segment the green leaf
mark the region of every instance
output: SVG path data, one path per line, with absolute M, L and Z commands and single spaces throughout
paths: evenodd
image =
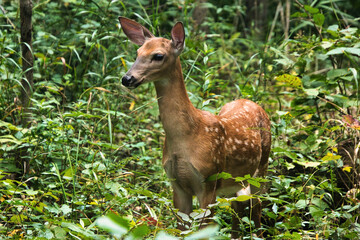
M 19 145 L 23 143 L 22 141 L 17 140 L 14 136 L 10 135 L 3 135 L 5 136 L 0 136 L 0 144 L 3 143 L 14 143 Z
M 234 200 L 242 202 L 242 201 L 246 201 L 253 198 L 252 196 L 246 195 L 239 195 L 241 196 L 237 196 Z
M 327 28 L 327 32 L 331 34 L 332 36 L 337 38 L 338 36 L 339 38 L 339 33 L 338 35 L 339 30 L 337 29 L 339 29 L 338 25 L 332 25 Z
M 322 26 L 324 22 L 325 18 L 325 16 L 323 14 L 319 13 L 318 13 L 314 15 L 313 18 L 315 24 L 319 26 Z
M 60 208 L 64 215 L 66 215 L 72 212 L 72 210 L 67 204 L 63 204 L 61 208 Z
M 345 52 L 359 56 L 360 56 L 360 48 L 350 47 L 341 47 L 333 49 L 326 53 L 326 55 L 331 55 L 344 54 L 344 52 Z
M 160 231 L 162 232 L 159 232 L 156 236 L 155 240 L 179 240 L 179 238 L 173 236 L 168 234 L 164 231 Z
M 298 200 L 298 201 L 295 205 L 297 209 L 303 209 L 308 205 L 308 201 L 303 199 L 302 199 Z
M 311 14 L 315 14 L 319 12 L 319 9 L 318 8 L 314 8 L 308 5 L 304 5 L 304 9 Z
M 284 82 L 288 84 L 290 86 L 294 88 L 302 88 L 302 83 L 300 78 L 296 76 L 288 74 L 284 74 L 277 77 L 276 76 L 276 80 L 280 82 Z
M 62 222 L 61 225 L 62 227 L 67 228 L 75 232 L 79 233 L 84 236 L 91 238 L 94 238 L 95 236 L 96 235 L 92 232 L 88 230 L 84 229 L 77 225 L 73 223 L 67 222 Z
M 190 240 L 205 239 L 209 239 L 214 236 L 219 232 L 219 226 L 217 225 L 211 225 L 207 227 L 200 230 L 199 231 L 192 234 L 186 237 L 185 236 L 185 240 Z
M 321 45 L 324 49 L 327 49 L 333 46 L 334 44 L 334 42 L 328 41 L 323 41 L 322 40 Z
M 327 74 L 327 78 L 331 79 L 332 80 L 342 76 L 344 76 L 350 73 L 351 72 L 347 69 L 334 69 L 330 70 Z
M 345 51 L 348 53 L 359 56 L 360 58 L 360 48 L 350 47 L 349 48 L 345 48 Z
M 293 161 L 300 165 L 306 167 L 304 168 L 312 167 L 316 167 L 320 165 L 321 163 L 322 162 L 317 162 L 303 161 L 299 161 L 295 160 Z
M 24 129 L 22 128 L 20 128 L 10 123 L 0 120 L 0 127 L 5 127 L 9 129 L 9 130 L 20 131 Z
M 144 237 L 148 234 L 150 230 L 148 226 L 144 224 L 137 226 L 136 228 L 131 231 L 131 235 L 133 239 L 144 239 Z
M 101 217 L 96 220 L 97 225 L 101 228 L 111 233 L 116 237 L 119 238 L 128 232 L 130 228 L 130 224 L 128 220 L 117 215 L 113 213 L 109 213 L 108 215 L 104 216 Z
M 305 93 L 310 96 L 317 96 L 319 94 L 319 90 L 315 88 L 311 89 L 304 89 Z
M 289 17 L 294 18 L 306 18 L 307 16 L 308 15 L 304 12 L 296 12 L 294 13 Z
M 221 179 L 226 179 L 224 180 L 232 178 L 232 175 L 228 173 L 224 172 L 220 172 L 222 173 L 219 173 L 212 175 L 206 179 L 208 180 L 206 181 L 213 181 Z
M 21 214 L 15 214 L 17 215 L 13 215 L 10 219 L 10 222 L 17 223 L 15 224 L 20 224 L 24 222 L 24 221 L 28 219 L 29 218 L 25 215 Z
M 72 168 L 69 168 L 65 170 L 63 174 L 63 178 L 67 180 L 72 180 L 73 176 L 74 176 L 74 172 Z
M 30 189 L 26 189 L 25 191 L 27 195 L 33 196 L 39 193 L 39 191 L 34 190 Z
M 260 182 L 255 180 L 256 179 L 248 179 L 248 181 L 247 179 L 248 183 L 256 187 L 260 187 L 261 186 Z
M 335 161 L 341 158 L 341 157 L 340 155 L 336 155 L 332 153 L 328 152 L 327 155 L 326 155 L 321 159 L 323 162 L 334 161 Z

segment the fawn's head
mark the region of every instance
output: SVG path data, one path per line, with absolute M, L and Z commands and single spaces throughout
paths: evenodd
M 169 74 L 174 71 L 176 60 L 184 48 L 184 44 L 185 36 L 183 24 L 181 22 L 177 22 L 172 29 L 171 34 L 171 40 L 154 36 L 149 30 L 140 24 L 132 20 L 123 17 L 119 17 L 120 24 L 125 34 L 131 42 L 141 46 L 137 51 L 137 57 L 135 62 L 122 79 L 122 84 L 127 87 L 131 88 L 135 88 L 144 83 L 149 82 L 169 79 Z

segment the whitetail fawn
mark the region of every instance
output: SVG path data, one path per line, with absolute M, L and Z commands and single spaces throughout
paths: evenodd
M 156 90 L 161 120 L 166 134 L 166 139 L 164 144 L 162 164 L 168 176 L 172 181 L 174 207 L 186 214 L 190 214 L 193 210 L 192 195 L 197 196 L 201 208 L 206 209 L 209 204 L 215 203 L 217 195 L 231 197 L 241 194 L 258 194 L 263 191 L 264 187 L 258 188 L 247 184 L 245 190 L 243 185 L 231 179 L 219 179 L 215 181 L 207 181 L 208 177 L 218 173 L 225 172 L 229 173 L 234 177 L 243 176 L 249 174 L 255 177 L 262 177 L 266 175 L 271 144 L 270 121 L 264 110 L 254 102 L 244 99 L 231 102 L 225 105 L 221 110 L 218 116 L 195 108 L 189 100 L 185 87 L 179 56 L 183 50 L 185 37 L 184 28 L 182 22 L 177 22 L 172 29 L 171 34 L 172 40 L 156 37 L 147 29 L 138 23 L 123 17 L 119 17 L 120 24 L 128 39 L 141 47 L 137 51 L 137 58 L 131 68 L 122 79 L 122 84 L 127 87 L 134 88 L 144 83 L 154 82 Z M 260 229 L 261 211 L 261 204 L 259 198 L 254 198 L 250 203 L 252 215 L 256 228 Z M 238 237 L 239 216 L 233 216 L 233 228 L 232 237 Z M 233 201 L 232 206 L 237 213 L 244 211 L 244 203 Z

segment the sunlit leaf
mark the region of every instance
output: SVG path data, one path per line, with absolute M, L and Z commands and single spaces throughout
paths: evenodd
M 217 234 L 219 230 L 219 226 L 217 225 L 210 225 L 196 232 L 189 235 L 190 236 L 185 237 L 185 240 L 191 240 L 204 239 L 208 239 Z
M 350 166 L 346 166 L 341 169 L 345 172 L 351 172 L 352 167 Z
M 302 88 L 302 83 L 300 78 L 296 76 L 288 74 L 284 74 L 277 77 L 276 80 L 280 82 L 284 82 L 286 83 L 290 86 L 296 88 Z
M 303 166 L 307 168 L 308 167 L 316 167 L 320 165 L 321 163 L 322 162 L 318 162 L 302 161 L 295 161 L 296 163 Z
M 116 237 L 119 238 L 128 232 L 130 228 L 130 225 L 128 220 L 117 215 L 113 213 L 109 213 L 108 215 L 104 216 L 101 217 L 96 220 L 97 225 L 101 228 L 111 233 Z
M 251 195 L 239 195 L 241 196 L 237 196 L 235 199 L 235 200 L 240 202 L 245 201 L 246 201 L 253 198 Z
M 304 89 L 305 93 L 310 96 L 317 96 L 319 94 L 319 90 L 317 89 L 313 89 L 315 88 L 311 89 Z
M 360 48 L 348 47 L 340 47 L 329 51 L 325 54 L 330 55 L 345 54 L 343 53 L 345 52 L 359 56 L 360 56 Z
M 328 152 L 321 160 L 324 162 L 331 161 L 335 161 L 341 158 L 341 157 L 340 155 L 336 155 L 330 152 Z

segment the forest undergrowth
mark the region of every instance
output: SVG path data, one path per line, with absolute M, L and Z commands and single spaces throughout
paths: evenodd
M 240 98 L 247 98 L 260 104 L 271 117 L 273 142 L 267 179 L 267 193 L 261 197 L 263 205 L 262 230 L 266 239 L 360 239 L 360 160 L 359 83 L 360 61 L 359 3 L 355 1 L 326 0 L 312 1 L 301 0 L 267 1 L 266 5 L 252 6 L 246 1 L 234 1 L 231 5 L 226 1 L 148 1 L 64 0 L 58 1 L 34 0 L 32 11 L 32 47 L 34 84 L 31 90 L 30 106 L 22 106 L 21 97 L 25 75 L 21 49 L 19 1 L 4 0 L 0 5 L 0 225 L 0 237 L 8 239 L 230 239 L 231 226 L 230 199 L 218 198 L 213 207 L 215 225 L 199 230 L 201 210 L 195 210 L 188 219 L 191 223 L 187 231 L 177 231 L 170 184 L 161 165 L 164 132 L 159 117 L 156 95 L 152 84 L 145 84 L 132 92 L 121 85 L 121 78 L 135 61 L 137 46 L 129 42 L 119 26 L 118 16 L 124 16 L 138 21 L 158 36 L 168 37 L 172 26 L 177 20 L 184 23 L 186 34 L 186 48 L 181 56 L 185 82 L 192 103 L 198 108 L 215 113 L 227 102 Z M 240 230 L 244 239 L 255 239 L 253 222 L 246 216 L 242 216 Z M 259 179 L 250 179 L 251 184 L 259 185 Z M 252 13 L 262 13 L 261 21 Z

